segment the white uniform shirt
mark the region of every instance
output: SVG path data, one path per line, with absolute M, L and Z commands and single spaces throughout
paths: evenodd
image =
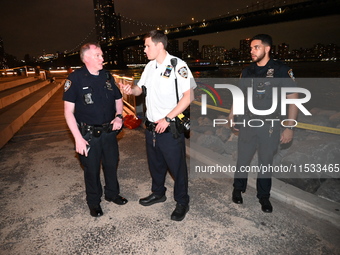
M 196 88 L 197 86 L 192 74 L 187 65 L 184 61 L 167 53 L 166 58 L 160 66 L 155 60 L 150 61 L 146 66 L 137 85 L 140 87 L 145 86 L 147 90 L 146 94 L 146 108 L 147 106 L 146 116 L 150 122 L 154 122 L 163 118 L 175 108 L 177 104 L 176 90 L 175 85 L 175 75 L 176 73 L 179 100 L 183 97 L 183 93 L 192 88 Z M 177 64 L 174 70 L 170 60 L 175 57 L 177 60 Z

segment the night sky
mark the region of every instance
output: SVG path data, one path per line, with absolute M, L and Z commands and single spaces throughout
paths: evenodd
M 48 53 L 54 53 L 58 51 L 70 51 L 74 49 L 78 49 L 80 44 L 89 41 L 95 41 L 93 0 L 0 0 L 0 19 L 1 23 L 0 34 L 4 42 L 5 52 L 23 59 L 24 55 L 37 56 L 42 55 L 44 50 Z M 190 23 L 192 18 L 198 21 L 205 19 L 213 18 L 244 8 L 249 4 L 258 2 L 254 0 L 216 0 L 212 1 L 202 0 L 174 0 L 170 1 L 152 0 L 115 0 L 115 11 L 123 16 L 122 30 L 124 35 L 130 34 L 133 27 L 136 35 L 141 29 L 150 30 L 156 28 L 156 25 L 178 25 L 182 23 Z M 290 45 L 290 50 L 302 47 L 310 47 L 319 42 L 324 44 L 333 43 L 340 45 L 340 33 L 339 29 L 340 15 L 289 22 L 275 24 L 223 32 L 190 38 L 200 40 L 200 47 L 205 44 L 211 44 L 219 46 L 224 46 L 228 49 L 239 46 L 239 40 L 250 37 L 258 33 L 268 33 L 272 35 L 275 44 L 286 43 Z M 127 23 L 128 19 L 148 24 L 148 26 L 137 27 Z M 187 40 L 187 37 L 179 41 Z

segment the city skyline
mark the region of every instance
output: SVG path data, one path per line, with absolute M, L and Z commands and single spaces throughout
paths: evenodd
M 239 47 L 228 49 L 222 46 L 208 45 L 203 45 L 199 46 L 199 40 L 188 39 L 183 42 L 183 49 L 179 51 L 179 40 L 170 40 L 167 49 L 169 53 L 192 63 L 200 60 L 200 62 L 209 63 L 203 61 L 208 61 L 212 64 L 218 64 L 237 61 L 251 61 L 250 52 L 250 38 L 239 40 Z M 278 59 L 290 61 L 336 61 L 339 57 L 339 46 L 335 44 L 324 45 L 317 42 L 312 48 L 307 48 L 291 49 L 289 44 L 285 43 L 281 43 L 277 44 L 272 44 L 271 56 Z M 148 62 L 142 46 L 138 45 L 139 46 L 131 46 L 124 49 L 123 52 L 124 63 L 129 64 L 144 64 Z M 109 61 L 108 64 L 112 64 Z
M 0 31 L 0 36 L 3 40 L 5 52 L 23 60 L 25 53 L 35 58 L 44 52 L 49 53 L 68 51 L 78 47 L 83 42 L 95 40 L 96 35 L 93 30 L 95 22 L 93 0 L 82 1 L 76 0 L 71 3 L 55 4 L 51 11 L 51 5 L 41 0 L 35 0 L 35 5 L 19 0 L 5 2 L 0 13 L 4 25 Z M 249 28 L 245 28 L 223 32 L 189 37 L 200 42 L 200 46 L 212 44 L 218 46 L 223 46 L 227 49 L 238 48 L 240 40 L 251 37 L 258 33 L 267 33 L 272 35 L 275 44 L 286 43 L 291 45 L 291 50 L 302 47 L 310 48 L 317 43 L 328 44 L 332 43 L 340 45 L 339 35 L 337 26 L 340 20 L 340 15 L 331 16 L 295 21 L 291 21 L 275 24 Z M 228 1 L 216 0 L 213 8 L 204 1 L 197 1 L 189 0 L 184 3 L 177 1 L 182 5 L 167 5 L 162 2 L 156 4 L 149 0 L 142 1 L 122 0 L 114 0 L 116 12 L 121 14 L 123 19 L 122 28 L 123 37 L 129 32 L 126 23 L 127 17 L 133 17 L 133 22 L 144 22 L 149 25 L 150 30 L 155 28 L 150 25 L 167 24 L 172 25 L 181 22 L 190 22 L 192 18 L 199 20 L 216 17 L 229 11 L 244 7 L 254 1 Z M 154 8 L 146 8 L 152 2 Z M 31 21 L 25 25 L 25 18 Z M 182 38 L 179 42 L 185 41 L 189 38 Z M 175 17 L 170 13 L 176 13 Z M 77 8 L 76 12 L 71 10 Z M 92 31 L 91 36 L 87 35 Z M 165 15 L 164 10 L 168 10 Z M 48 22 L 44 22 L 47 18 Z
M 180 42 L 179 45 L 180 52 L 183 52 L 183 44 L 190 40 L 197 40 L 199 44 L 199 51 L 202 52 L 204 47 L 209 46 L 217 47 L 221 47 L 226 48 L 224 49 L 228 51 L 235 50 L 241 50 L 241 49 L 240 45 L 235 46 L 230 48 L 225 47 L 224 45 L 220 45 L 212 43 L 204 44 L 203 45 L 199 38 L 203 36 L 194 36 L 192 37 L 188 37 L 179 39 L 175 39 Z M 312 49 L 316 46 L 320 44 L 324 46 L 335 45 L 338 47 L 340 47 L 339 45 L 334 43 L 330 43 L 324 44 L 319 42 L 315 42 L 311 43 L 311 47 L 302 47 L 292 48 L 290 42 L 278 42 L 275 44 L 273 44 L 273 47 L 275 47 L 282 44 L 285 44 L 289 46 L 289 51 L 303 50 L 307 50 Z M 55 52 L 47 52 L 44 50 L 41 55 L 35 56 L 33 56 L 37 58 L 45 56 L 48 57 L 53 57 L 59 51 Z M 246 38 L 239 38 L 238 41 L 239 43 L 244 40 L 251 39 L 250 37 Z M 197 37 L 199 39 L 193 39 Z

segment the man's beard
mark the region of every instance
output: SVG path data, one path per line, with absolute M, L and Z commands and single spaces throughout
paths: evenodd
M 258 56 L 256 56 L 255 61 L 253 57 L 253 61 L 257 63 L 264 59 L 265 55 L 265 53 L 262 54 Z

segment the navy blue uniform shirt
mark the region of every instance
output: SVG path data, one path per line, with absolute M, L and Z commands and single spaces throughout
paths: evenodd
M 82 122 L 91 125 L 99 125 L 111 122 L 115 117 L 116 111 L 115 100 L 122 98 L 122 95 L 115 83 L 113 78 L 109 72 L 105 70 L 100 70 L 98 75 L 91 75 L 84 65 L 82 68 L 76 70 L 69 75 L 68 79 L 65 83 L 63 98 L 64 101 L 75 103 L 75 117 L 78 123 Z
M 278 88 L 278 93 L 277 98 L 279 103 L 281 100 L 281 87 L 296 87 L 295 79 L 292 71 L 289 67 L 280 61 L 276 60 L 270 59 L 265 66 L 258 67 L 256 63 L 251 63 L 247 68 L 243 69 L 240 82 L 240 87 L 245 95 L 247 95 L 247 87 L 253 87 L 253 105 L 256 109 L 261 110 L 265 110 L 269 109 L 272 105 L 273 97 L 273 89 L 274 87 Z M 276 110 L 279 111 L 280 109 L 280 102 Z

